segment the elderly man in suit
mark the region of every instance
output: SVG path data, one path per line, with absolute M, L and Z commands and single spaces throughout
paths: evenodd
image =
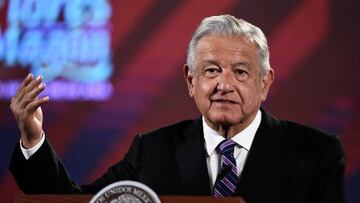
M 340 141 L 336 136 L 292 122 L 278 119 L 272 116 L 261 107 L 261 103 L 265 100 L 274 78 L 274 72 L 269 63 L 269 53 L 266 38 L 259 28 L 243 20 L 227 15 L 206 17 L 196 30 L 189 44 L 187 62 L 184 66 L 184 75 L 190 95 L 194 100 L 202 116 L 198 119 L 184 121 L 143 134 L 137 135 L 124 159 L 112 166 L 99 178 L 89 185 L 78 185 L 72 181 L 47 139 L 42 129 L 42 117 L 41 106 L 49 101 L 48 97 L 38 98 L 39 93 L 45 88 L 41 77 L 27 76 L 12 99 L 11 106 L 21 132 L 21 139 L 14 152 L 10 168 L 12 173 L 20 188 L 27 193 L 95 193 L 108 184 L 121 180 L 135 180 L 146 184 L 159 194 L 188 195 L 241 196 L 249 203 L 280 202 L 332 202 L 340 203 L 345 202 L 344 191 L 344 155 Z

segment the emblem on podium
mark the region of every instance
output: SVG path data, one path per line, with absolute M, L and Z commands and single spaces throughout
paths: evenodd
M 147 186 L 139 182 L 131 181 L 120 181 L 111 184 L 107 186 L 97 193 L 90 201 L 90 203 L 161 203 L 159 198 L 153 190 Z

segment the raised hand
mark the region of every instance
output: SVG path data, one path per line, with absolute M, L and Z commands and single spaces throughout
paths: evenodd
M 49 97 L 48 96 L 41 98 L 37 96 L 45 89 L 45 85 L 42 81 L 42 76 L 38 76 L 35 80 L 34 75 L 30 74 L 23 80 L 15 95 L 11 100 L 10 107 L 16 119 L 18 127 L 21 133 L 22 144 L 24 148 L 30 148 L 37 144 L 41 139 L 42 132 L 43 114 L 41 108 L 41 106 L 49 101 Z

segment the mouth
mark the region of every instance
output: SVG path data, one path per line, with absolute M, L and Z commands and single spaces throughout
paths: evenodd
M 238 102 L 232 100 L 226 99 L 213 99 L 210 101 L 214 103 L 225 104 L 237 104 Z

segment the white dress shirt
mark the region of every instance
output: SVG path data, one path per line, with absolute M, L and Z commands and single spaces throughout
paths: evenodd
M 42 130 L 41 140 L 36 145 L 31 148 L 27 149 L 22 146 L 22 142 L 20 138 L 20 147 L 23 154 L 26 160 L 27 160 L 41 147 L 45 140 L 45 135 L 43 131 Z
M 205 141 L 205 146 L 207 154 L 206 160 L 211 186 L 213 189 L 221 164 L 221 154 L 215 150 L 218 144 L 222 141 L 226 139 L 216 131 L 209 127 L 205 121 L 203 116 L 202 120 L 203 122 L 203 130 Z M 249 151 L 251 147 L 255 134 L 260 124 L 261 120 L 261 111 L 259 110 L 253 121 L 244 130 L 237 134 L 233 137 L 231 139 L 238 144 L 234 148 L 234 156 L 236 160 L 237 170 L 238 177 L 240 177 L 242 171 Z

